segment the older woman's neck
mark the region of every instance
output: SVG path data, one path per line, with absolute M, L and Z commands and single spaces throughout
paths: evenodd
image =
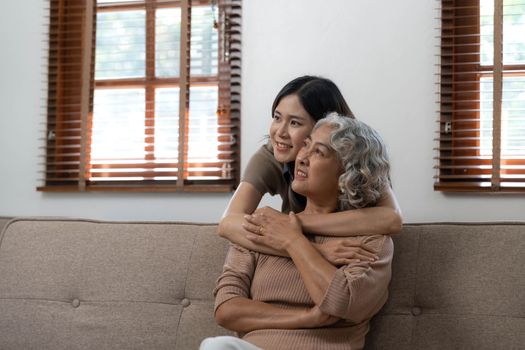
M 308 198 L 306 206 L 303 212 L 306 214 L 324 214 L 336 212 L 338 208 L 338 204 L 337 200 L 332 200 L 328 202 L 322 202 L 309 199 Z

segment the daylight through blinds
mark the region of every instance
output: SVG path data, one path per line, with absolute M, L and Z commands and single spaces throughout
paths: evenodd
M 168 1 L 164 0 L 128 1 L 50 0 L 49 49 L 45 184 L 40 190 L 138 190 L 231 191 L 239 180 L 240 80 L 240 1 Z
M 510 192 L 525 191 L 525 0 L 441 0 L 439 9 L 441 22 L 440 39 L 439 127 L 437 167 L 435 189 L 442 191 Z

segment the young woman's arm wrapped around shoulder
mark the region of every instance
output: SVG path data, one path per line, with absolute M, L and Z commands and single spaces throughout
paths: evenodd
M 339 236 L 356 236 L 385 234 L 387 235 L 399 233 L 402 228 L 402 221 L 401 210 L 394 193 L 390 187 L 384 191 L 383 196 L 375 206 L 360 209 L 346 210 L 334 213 L 324 214 L 299 214 L 304 231 L 320 235 Z
M 399 233 L 402 228 L 402 221 L 401 210 L 394 194 L 393 190 L 389 187 L 383 191 L 383 196 L 375 206 L 358 209 L 346 210 L 333 213 L 319 214 L 311 214 L 301 213 L 297 214 L 300 218 L 303 231 L 319 235 L 345 237 L 385 234 L 388 235 Z M 266 207 L 255 210 L 254 215 L 270 216 L 273 220 L 286 215 L 275 211 L 271 208 Z M 256 234 L 257 226 L 244 226 L 245 230 Z

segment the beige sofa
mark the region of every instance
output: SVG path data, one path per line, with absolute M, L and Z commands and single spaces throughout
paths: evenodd
M 220 273 L 228 244 L 215 234 L 216 225 L 181 223 L 128 223 L 57 219 L 17 218 L 7 223 L 0 237 L 0 350 L 54 349 L 169 349 L 173 350 L 196 349 L 204 337 L 229 333 L 214 324 L 212 291 L 216 277 Z M 395 236 L 395 254 L 389 301 L 372 322 L 365 349 L 525 349 L 525 223 L 496 223 L 492 224 L 406 224 L 401 235 Z

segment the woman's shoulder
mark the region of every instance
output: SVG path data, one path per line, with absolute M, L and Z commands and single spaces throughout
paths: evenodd
M 274 155 L 273 148 L 270 142 L 267 142 L 267 143 L 263 145 L 256 151 L 252 157 L 253 158 L 255 157 L 268 160 L 272 162 L 278 163 L 281 164 L 275 159 Z
M 278 170 L 281 171 L 283 167 L 283 164 L 277 161 L 274 156 L 273 149 L 270 143 L 268 143 L 261 146 L 251 157 L 248 163 L 246 171 L 252 168 L 261 168 L 261 171 L 263 171 L 269 167 L 274 170 Z
M 282 173 L 283 165 L 275 159 L 270 143 L 261 146 L 251 158 L 248 163 L 243 174 L 242 181 L 250 183 L 261 193 L 269 193 L 272 195 L 283 192 L 280 190 L 283 188 L 284 180 Z

